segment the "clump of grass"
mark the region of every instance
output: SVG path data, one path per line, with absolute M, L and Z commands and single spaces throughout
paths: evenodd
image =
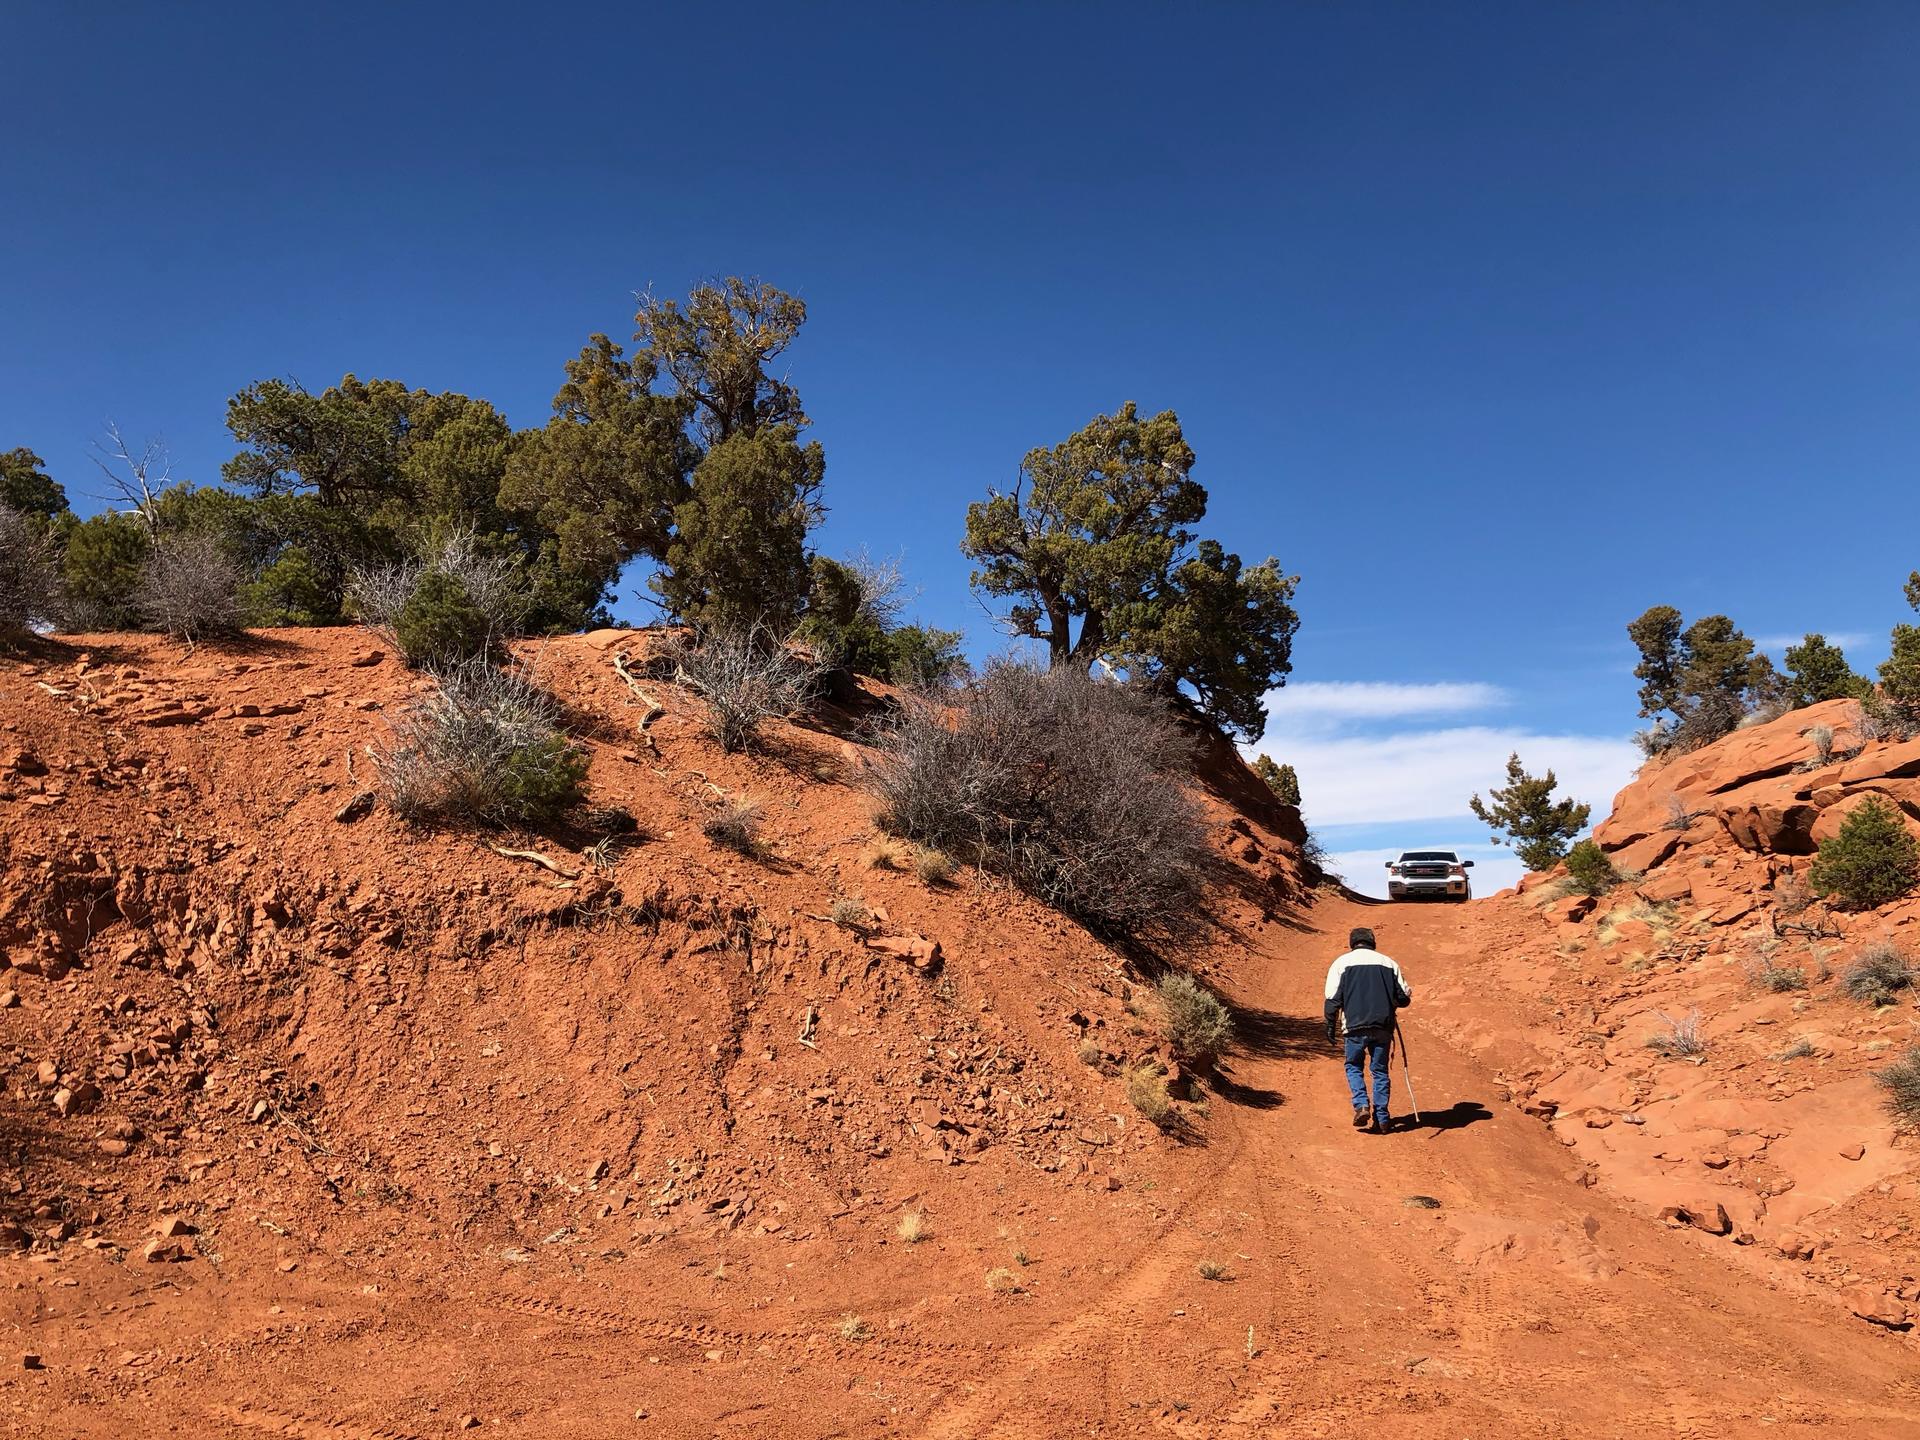
M 1012 1257 L 1016 1264 L 1024 1268 L 1032 1264 L 1032 1258 L 1024 1248 L 1014 1250 Z
M 1659 1017 L 1665 1028 L 1646 1039 L 1646 1047 L 1667 1058 L 1690 1058 L 1705 1055 L 1708 1045 L 1701 1031 L 1702 1018 L 1698 1009 L 1692 1009 L 1685 1016 L 1675 1017 L 1660 1013 Z
M 1894 1003 L 1900 991 L 1910 988 L 1914 982 L 1914 970 L 1902 951 L 1890 941 L 1874 941 L 1864 948 L 1843 974 L 1841 985 L 1852 998 L 1875 1007 Z
M 896 1227 L 896 1234 L 901 1241 L 909 1245 L 916 1245 L 931 1237 L 932 1230 L 923 1210 L 916 1208 L 903 1212 Z
M 985 1283 L 990 1292 L 1003 1295 L 1019 1294 L 1025 1289 L 1015 1270 L 1002 1266 L 990 1269 L 985 1275 Z
M 1232 1276 L 1230 1269 L 1225 1263 L 1212 1260 L 1202 1260 L 1197 1266 L 1197 1272 L 1204 1281 L 1223 1282 L 1231 1280 Z
M 1147 1063 L 1129 1071 L 1126 1082 L 1126 1091 L 1129 1101 L 1142 1116 L 1161 1129 L 1170 1128 L 1175 1119 L 1175 1108 L 1164 1079 L 1157 1066 Z
M 1664 903 L 1654 904 L 1639 899 L 1630 904 L 1614 909 L 1603 917 L 1596 928 L 1597 939 L 1604 948 L 1618 941 L 1620 929 L 1630 922 L 1643 922 L 1651 928 L 1653 944 L 1660 945 L 1673 938 L 1678 926 L 1678 914 L 1672 905 Z
M 1813 1056 L 1816 1052 L 1816 1048 L 1810 1039 L 1799 1037 L 1773 1057 L 1777 1061 L 1783 1062 Z
M 1089 1038 L 1081 1041 L 1077 1050 L 1078 1057 L 1082 1063 L 1091 1066 L 1098 1066 L 1103 1058 L 1103 1052 L 1098 1043 Z
M 1161 978 L 1157 987 L 1164 1033 L 1175 1054 L 1190 1065 L 1205 1065 L 1218 1056 L 1231 1038 L 1231 1021 L 1225 1006 L 1210 990 L 1185 973 L 1169 973 Z
M 1904 1056 L 1887 1067 L 1874 1073 L 1875 1082 L 1886 1092 L 1887 1108 L 1898 1122 L 1909 1126 L 1920 1125 L 1920 1046 L 1910 1048 Z
M 760 833 L 761 815 L 759 807 L 749 802 L 732 800 L 710 814 L 702 824 L 703 834 L 714 843 L 747 856 L 757 856 L 761 847 Z
M 957 870 L 957 865 L 953 858 L 937 847 L 922 846 L 915 849 L 913 857 L 913 866 L 915 874 L 925 885 L 938 886 L 951 883 Z
M 905 870 L 914 859 L 914 847 L 904 840 L 879 832 L 869 839 L 862 851 L 863 862 L 871 869 L 898 871 Z
M 863 1318 L 851 1312 L 842 1315 L 837 1327 L 838 1333 L 842 1340 L 851 1343 L 860 1343 L 869 1340 L 873 1333 L 870 1326 Z
M 829 909 L 828 918 L 835 924 L 850 929 L 860 929 L 869 925 L 873 919 L 871 911 L 858 897 L 843 896 L 835 899 Z

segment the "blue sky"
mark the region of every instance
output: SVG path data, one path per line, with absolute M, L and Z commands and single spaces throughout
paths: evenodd
M 903 551 L 926 620 L 965 629 L 976 655 L 1000 645 L 955 548 L 965 503 L 1012 476 L 1021 454 L 1128 400 L 1179 411 L 1214 503 L 1206 528 L 1252 559 L 1274 554 L 1302 577 L 1294 690 L 1264 748 L 1301 766 L 1309 816 L 1338 851 L 1483 838 L 1460 803 L 1516 743 L 1530 764 L 1555 764 L 1604 810 L 1636 718 L 1623 624 L 1651 602 L 1729 612 L 1754 635 L 1860 634 L 1860 662 L 1879 658 L 1914 551 L 1920 279 L 1920 9 L 1893 4 L 1085 6 L 571 7 L 40 4 L 6 0 L 0 18 L 8 81 L 0 156 L 0 447 L 30 445 L 89 509 L 87 446 L 106 420 L 168 441 L 176 475 L 211 481 L 228 453 L 224 399 L 251 379 L 285 374 L 319 389 L 349 370 L 487 396 L 520 425 L 541 422 L 565 361 L 594 329 L 628 338 L 636 288 L 678 294 L 703 277 L 754 272 L 805 297 L 812 317 L 790 363 L 829 458 L 825 550 Z

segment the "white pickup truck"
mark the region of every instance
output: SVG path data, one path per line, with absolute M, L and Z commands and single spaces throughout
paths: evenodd
M 1387 863 L 1389 898 L 1396 901 L 1420 898 L 1443 898 L 1462 902 L 1471 898 L 1471 884 L 1466 872 L 1474 865 L 1473 860 L 1461 860 L 1455 852 L 1443 850 L 1409 850 Z

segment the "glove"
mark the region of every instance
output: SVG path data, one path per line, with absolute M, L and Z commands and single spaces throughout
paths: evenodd
M 1329 1022 L 1327 1026 L 1326 1032 L 1329 1045 L 1336 1047 L 1339 1045 L 1339 1037 L 1337 1027 L 1334 1023 Z

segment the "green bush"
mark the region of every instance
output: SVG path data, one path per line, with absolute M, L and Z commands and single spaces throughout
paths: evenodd
M 238 598 L 242 615 L 248 624 L 266 627 L 321 625 L 336 610 L 327 582 L 304 547 L 290 546 L 239 589 Z
M 1849 909 L 1874 909 L 1904 895 L 1920 883 L 1920 846 L 1906 828 L 1899 810 L 1879 796 L 1871 796 L 1843 820 L 1838 835 L 1822 844 L 1808 874 L 1813 893 Z
M 146 528 L 132 516 L 106 511 L 73 525 L 67 533 L 62 575 L 67 607 L 62 628 L 74 630 L 130 629 L 139 622 L 135 609 L 135 593 L 151 544 Z
M 1164 1033 L 1175 1054 L 1188 1064 L 1203 1065 L 1217 1058 L 1231 1038 L 1231 1020 L 1225 1006 L 1211 991 L 1186 974 L 1170 972 L 1159 981 L 1157 991 L 1163 1014 Z
M 1575 844 L 1564 859 L 1567 872 L 1566 888 L 1569 892 L 1598 897 L 1607 893 L 1620 883 L 1621 877 L 1606 854 L 1594 840 L 1586 839 Z
M 395 617 L 394 637 L 407 663 L 416 668 L 433 668 L 488 654 L 493 644 L 493 629 L 488 615 L 474 603 L 460 580 L 440 570 L 426 570 Z
M 588 768 L 587 755 L 559 730 L 559 705 L 523 672 L 499 670 L 481 660 L 469 660 L 435 673 L 433 688 L 407 708 L 395 724 L 392 740 L 376 759 L 389 804 L 404 818 L 416 821 L 462 821 L 504 825 L 549 819 L 577 801 Z

